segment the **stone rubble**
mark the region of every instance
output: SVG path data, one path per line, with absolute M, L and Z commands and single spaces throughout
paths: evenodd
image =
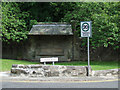
M 108 70 L 104 70 L 92 71 L 92 76 L 116 76 L 120 75 L 120 69 L 110 69 Z
M 87 68 L 89 67 L 85 66 L 70 66 L 56 65 L 12 65 L 11 73 L 12 77 L 14 75 L 21 75 L 33 77 L 57 77 L 55 76 L 60 77 L 64 77 L 62 76 L 69 77 L 74 77 L 87 76 L 87 71 L 88 69 Z
M 72 66 L 56 65 L 43 65 L 37 64 L 39 65 L 35 64 L 37 65 L 20 65 L 20 64 L 18 65 L 14 64 L 13 66 L 12 64 L 11 74 L 9 75 L 14 76 L 21 76 L 36 77 L 83 77 L 88 76 L 88 68 L 87 66 Z M 104 70 L 92 71 L 91 66 L 89 71 L 90 73 L 89 75 L 92 76 L 116 76 L 120 75 L 120 69 L 116 69 Z

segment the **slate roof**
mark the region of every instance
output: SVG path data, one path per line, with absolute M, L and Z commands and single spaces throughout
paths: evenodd
M 62 23 L 64 24 L 56 23 L 46 23 L 42 24 L 34 25 L 33 26 L 30 31 L 29 34 L 30 35 L 73 35 L 72 30 L 72 28 L 70 24 L 68 24 Z

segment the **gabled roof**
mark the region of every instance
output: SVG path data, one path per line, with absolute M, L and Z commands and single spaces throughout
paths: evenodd
M 33 25 L 33 26 L 30 31 L 29 34 L 30 35 L 73 35 L 72 30 L 72 28 L 70 24 L 68 24 L 62 23 L 64 24 L 58 23 L 41 23 L 43 24 Z

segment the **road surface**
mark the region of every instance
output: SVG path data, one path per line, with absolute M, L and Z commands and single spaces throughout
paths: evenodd
M 2 84 L 2 88 L 118 88 L 118 81 L 108 81 L 98 82 L 100 81 L 96 82 L 98 81 L 94 82 L 91 81 L 87 82 L 88 81 L 84 82 L 66 82 L 68 83 L 62 82 L 53 82 L 45 81 L 47 82 L 41 81 L 43 82 L 38 81 L 40 82 L 36 81 L 37 82 L 33 81 L 35 82 L 29 81 L 25 82 L 25 81 L 7 82 L 6 81 L 4 82 L 3 80 Z
M 12 77 L 6 74 L 1 74 L 2 76 L 2 80 L 1 78 L 0 83 L 2 83 L 2 88 L 118 88 L 118 84 L 119 82 L 118 81 L 118 77 L 74 77 L 76 78 L 68 77 L 59 77 L 61 78 L 55 77 L 40 77 L 42 78 L 38 77 L 34 78 L 26 77 Z

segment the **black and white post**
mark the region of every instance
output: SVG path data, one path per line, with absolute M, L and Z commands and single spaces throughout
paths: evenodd
M 91 25 L 91 21 L 82 21 L 81 24 L 81 37 L 87 37 L 87 45 L 88 51 L 87 49 L 88 53 L 88 75 L 89 77 L 90 69 L 90 59 L 89 46 L 89 37 L 92 37 L 92 32 Z

